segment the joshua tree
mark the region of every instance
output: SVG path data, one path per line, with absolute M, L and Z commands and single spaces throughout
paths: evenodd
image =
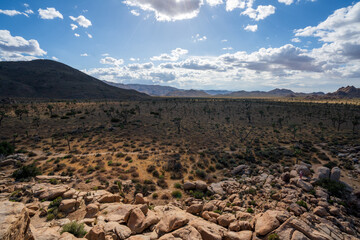
M 70 140 L 68 136 L 69 135 L 65 135 L 64 137 L 67 142 L 69 150 L 70 152 L 71 150 L 70 144 Z
M 51 117 L 53 114 L 52 109 L 53 111 L 53 105 L 49 105 L 51 104 L 47 105 L 47 109 L 49 110 L 50 114 Z
M 22 119 L 23 114 L 27 114 L 29 112 L 25 109 L 16 109 L 15 112 L 16 115 L 18 116 L 21 121 Z

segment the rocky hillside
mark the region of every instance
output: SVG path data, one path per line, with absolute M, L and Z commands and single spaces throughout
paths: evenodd
M 126 90 L 107 85 L 101 81 L 82 72 L 59 62 L 48 60 L 33 60 L 35 61 L 15 62 L 0 62 L 0 97 L 23 98 L 50 99 L 117 99 L 121 100 L 134 99 L 146 99 L 150 97 L 146 95 L 133 90 Z
M 85 239 L 91 240 L 148 239 L 240 240 L 275 239 L 288 240 L 328 240 L 332 239 L 351 240 L 359 239 L 360 235 L 360 192 L 356 192 L 348 185 L 340 181 L 341 170 L 337 168 L 315 167 L 301 162 L 291 168 L 276 164 L 255 172 L 247 165 L 239 165 L 231 170 L 232 178 L 209 184 L 200 180 L 184 182 L 181 187 L 186 196 L 172 192 L 173 200 L 165 193 L 159 197 L 168 201 L 166 205 L 157 205 L 155 196 L 147 198 L 136 191 L 136 184 L 130 181 L 120 181 L 109 185 L 108 190 L 81 191 L 71 187 L 79 180 L 75 177 L 47 176 L 38 176 L 29 182 L 16 182 L 3 171 L 1 175 L 0 198 L 0 239 L 21 239 L 60 240 Z M 7 168 L 27 161 L 20 154 L 1 160 L 1 166 Z
M 360 98 L 360 88 L 356 88 L 353 86 L 346 86 L 348 87 L 343 87 L 339 88 L 336 92 L 327 94 L 327 96 L 333 97 L 344 98 Z

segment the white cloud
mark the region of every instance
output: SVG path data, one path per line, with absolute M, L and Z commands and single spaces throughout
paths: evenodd
M 136 16 L 140 16 L 140 13 L 139 12 L 135 10 L 132 10 L 130 11 L 132 15 Z
M 165 54 L 167 53 L 162 54 L 159 56 L 155 56 L 150 59 L 152 61 L 176 61 L 182 56 L 187 54 L 188 52 L 188 50 L 179 48 L 177 48 L 173 50 L 172 49 L 171 54 Z
M 226 48 L 222 48 L 222 50 L 233 50 L 233 48 L 231 47 L 224 47 Z
M 52 59 L 56 61 L 60 60 L 56 57 L 54 56 L 53 56 Z
M 258 25 L 254 24 L 256 25 L 248 25 L 243 29 L 247 31 L 256 32 L 258 29 Z
M 78 26 L 74 24 L 70 24 L 72 30 L 74 30 L 78 28 Z
M 284 3 L 286 5 L 290 5 L 295 1 L 293 0 L 278 0 L 279 3 Z M 311 0 L 313 1 L 315 0 Z
M 23 15 L 27 15 L 23 13 L 16 10 L 4 10 L 0 9 L 0 14 L 2 14 L 10 16 Z
M 49 19 L 49 20 L 57 18 L 63 19 L 63 15 L 58 11 L 54 8 L 40 9 L 42 8 L 38 9 L 39 15 L 41 19 Z
M 203 0 L 181 0 L 183 1 L 175 0 L 160 1 L 158 0 L 125 0 L 124 3 L 129 6 L 133 7 L 137 7 L 145 11 L 154 12 L 155 16 L 158 21 L 173 21 L 180 20 L 189 19 L 193 18 L 197 16 L 200 10 L 200 8 L 203 4 Z
M 83 57 L 87 57 L 90 56 L 86 53 L 84 53 L 79 56 Z
M 251 7 L 242 12 L 241 15 L 246 15 L 252 19 L 256 20 L 257 21 L 262 20 L 271 15 L 275 13 L 275 7 L 271 5 L 263 6 L 265 5 L 260 5 L 255 9 L 251 8 Z
M 33 10 L 29 9 L 28 9 L 24 11 L 26 12 L 24 13 L 29 14 L 34 14 Z
M 92 39 L 93 37 L 91 34 L 87 33 L 88 38 Z
M 31 7 L 30 6 L 30 5 L 26 3 L 22 4 L 27 8 Z
M 254 0 L 226 0 L 226 11 L 232 11 L 237 8 L 243 9 L 246 8 L 251 8 L 253 6 Z
M 86 18 L 82 15 L 81 15 L 77 17 L 69 16 L 70 19 L 78 23 L 79 25 L 80 26 L 86 28 L 90 27 L 91 25 L 92 27 L 92 24 L 90 20 Z
M 223 39 L 223 40 L 220 41 L 222 42 L 228 42 L 228 40 L 227 39 Z
M 0 30 L 0 58 L 3 60 L 31 60 L 39 56 L 47 55 L 46 51 L 42 50 L 39 44 L 35 39 L 27 40 L 22 37 L 18 36 L 12 36 L 8 30 Z
M 206 0 L 207 3 L 211 6 L 215 6 L 223 4 L 223 0 Z
M 291 41 L 292 42 L 296 43 L 300 43 L 302 41 L 298 38 L 292 38 Z
M 137 58 L 130 58 L 129 60 L 134 62 L 135 61 L 139 61 L 141 59 Z
M 106 56 L 104 57 L 111 55 L 107 53 L 103 53 L 105 54 L 102 54 L 102 56 Z
M 77 33 L 75 33 L 74 35 L 75 37 L 79 37 L 81 36 Z
M 194 42 L 198 42 L 207 40 L 207 37 L 206 36 L 202 36 L 201 38 L 200 34 L 196 34 L 195 36 L 192 36 L 192 38 Z
M 118 59 L 110 57 L 104 57 L 106 58 L 102 58 L 100 61 L 101 64 L 111 65 L 115 66 L 119 66 L 123 64 L 124 62 L 124 60 L 122 59 Z

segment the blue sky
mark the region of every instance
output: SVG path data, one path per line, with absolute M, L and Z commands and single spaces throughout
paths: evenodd
M 98 78 L 115 82 L 153 84 L 167 85 L 187 89 L 268 90 L 275 88 L 287 88 L 297 91 L 333 91 L 344 85 L 354 85 L 360 88 L 360 2 L 343 0 L 137 0 L 86 0 L 70 1 L 58 0 L 24 1 L 12 0 L 0 2 L 0 60 L 5 61 L 28 60 L 39 58 L 54 59 L 81 70 Z

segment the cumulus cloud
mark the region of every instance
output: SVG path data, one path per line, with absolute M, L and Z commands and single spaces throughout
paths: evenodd
M 155 56 L 150 59 L 152 61 L 176 61 L 182 56 L 187 54 L 188 52 L 188 50 L 179 48 L 175 48 L 177 49 L 172 50 L 170 54 L 165 54 L 167 53 L 162 54 L 159 56 Z
M 87 57 L 90 56 L 86 53 L 84 53 L 79 56 L 83 57 Z
M 91 34 L 87 33 L 88 38 L 92 39 L 93 37 Z
M 233 50 L 233 48 L 231 47 L 226 47 L 222 48 L 222 50 Z
M 77 33 L 75 33 L 74 35 L 75 37 L 79 37 L 81 36 Z
M 70 24 L 72 30 L 74 30 L 78 28 L 78 26 L 74 24 Z
M 255 9 L 251 7 L 247 8 L 246 10 L 241 13 L 241 15 L 246 15 L 252 19 L 256 20 L 257 21 L 262 20 L 271 15 L 275 13 L 275 7 L 271 5 L 263 6 L 265 5 L 260 5 Z
M 78 23 L 78 25 L 82 27 L 87 28 L 91 26 L 92 26 L 92 25 L 91 21 L 82 15 L 81 15 L 77 17 L 69 16 L 70 19 Z
M 0 30 L 0 58 L 3 60 L 31 60 L 39 56 L 47 55 L 46 51 L 42 50 L 39 44 L 35 39 L 27 40 L 22 37 L 18 36 L 12 36 L 8 30 Z
M 226 3 L 226 11 L 232 11 L 237 8 L 243 9 L 246 8 L 251 8 L 253 6 L 254 0 L 227 0 Z
M 291 5 L 294 1 L 295 0 L 278 0 L 279 3 L 283 3 L 287 5 Z
M 130 11 L 132 15 L 137 16 L 141 15 L 140 14 L 139 12 L 135 10 L 132 10 Z
M 192 36 L 192 38 L 194 42 L 199 42 L 207 40 L 207 37 L 206 36 L 202 36 L 201 38 L 200 34 L 196 34 L 195 36 Z
M 258 25 L 254 24 L 256 25 L 248 25 L 243 29 L 247 31 L 256 32 L 258 29 Z
M 155 16 L 158 21 L 173 21 L 180 20 L 189 19 L 193 18 L 197 16 L 200 10 L 200 8 L 203 4 L 203 0 L 181 0 L 183 1 L 175 0 L 160 1 L 158 0 L 125 0 L 124 3 L 129 6 L 133 7 L 137 7 L 145 11 L 154 12 Z
M 122 59 L 118 59 L 111 57 L 104 57 L 106 58 L 102 58 L 100 61 L 101 64 L 111 65 L 115 66 L 119 66 L 123 64 L 124 62 L 124 60 Z
M 209 4 L 211 6 L 215 6 L 223 4 L 223 1 L 221 0 L 206 0 L 207 4 Z
M 16 10 L 4 10 L 0 9 L 0 14 L 2 14 L 10 16 L 23 15 L 27 15 L 23 13 Z
M 56 61 L 60 60 L 56 57 L 54 56 L 53 56 L 52 59 Z
M 298 38 L 292 38 L 291 41 L 292 42 L 296 43 L 300 43 L 302 41 Z
M 45 9 L 38 9 L 39 15 L 41 19 L 45 19 L 49 20 L 57 18 L 63 19 L 63 15 L 58 11 L 54 8 L 49 8 L 49 7 Z

